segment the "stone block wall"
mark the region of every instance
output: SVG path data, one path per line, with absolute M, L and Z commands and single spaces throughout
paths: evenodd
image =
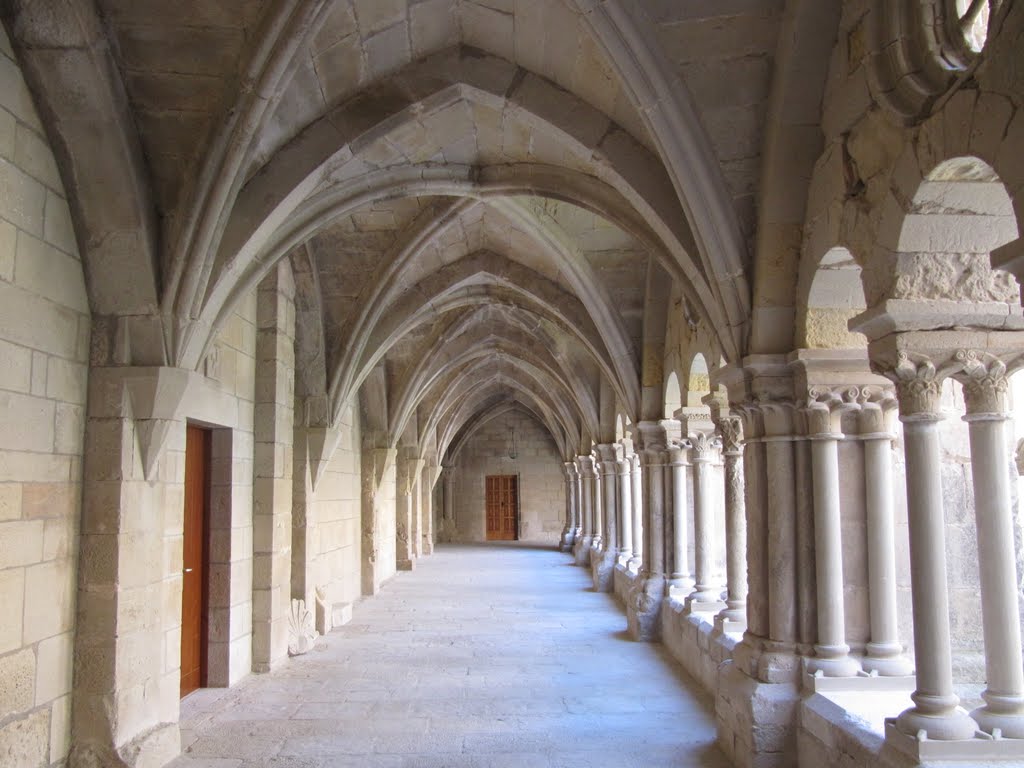
M 215 385 L 225 394 L 232 396 L 238 414 L 232 428 L 214 429 L 211 488 L 209 604 L 210 614 L 209 680 L 211 686 L 230 686 L 252 671 L 253 583 L 253 493 L 255 440 L 254 433 L 257 336 L 257 293 L 255 289 L 243 299 L 216 339 L 218 369 L 215 373 Z
M 361 518 L 360 513 L 361 465 L 359 448 L 361 443 L 358 409 L 349 404 L 344 409 L 340 420 L 341 434 L 339 443 L 317 486 L 312 503 L 316 525 L 315 538 L 317 542 L 316 587 L 326 587 L 328 600 L 333 603 L 352 603 L 360 597 L 360 530 Z
M 50 149 L 4 31 L 0 28 L 0 229 L 0 608 L 0 764 L 7 766 L 47 766 L 63 762 L 69 750 L 73 643 L 81 497 L 83 439 L 88 372 L 90 313 L 83 274 L 64 190 Z
M 485 476 L 519 474 L 520 504 L 520 540 L 556 545 L 564 525 L 565 505 L 565 481 L 563 461 L 552 438 L 538 422 L 524 414 L 510 413 L 484 424 L 463 446 L 457 457 L 454 484 L 454 511 L 456 527 L 452 540 L 466 542 L 486 540 L 485 499 Z M 516 459 L 509 458 L 510 429 L 515 429 Z

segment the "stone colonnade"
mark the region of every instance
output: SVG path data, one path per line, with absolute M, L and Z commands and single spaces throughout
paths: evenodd
M 817 691 L 855 690 L 864 693 L 914 689 L 912 707 L 887 722 L 887 743 L 922 760 L 921 731 L 934 755 L 948 741 L 974 761 L 1014 748 L 1009 740 L 1024 738 L 1024 663 L 1022 657 L 1006 435 L 1008 375 L 1024 362 L 1022 334 L 1007 332 L 956 333 L 956 345 L 938 331 L 893 334 L 865 350 L 801 350 L 786 356 L 763 356 L 721 371 L 719 381 L 729 392 L 729 406 L 707 399 L 709 409 L 682 408 L 676 419 L 638 423 L 631 439 L 596 446 L 594 453 L 566 463 L 567 501 L 566 534 L 575 546 L 576 562 L 591 566 L 595 588 L 623 593 L 630 635 L 639 640 L 660 639 L 665 606 L 697 621 L 707 615 L 708 632 L 732 636 L 728 660 L 717 672 L 716 704 L 720 741 L 729 755 L 775 755 L 764 764 L 783 764 L 794 752 L 798 705 Z M 981 707 L 966 713 L 954 691 L 939 437 L 941 385 L 949 377 L 963 385 L 974 486 L 986 491 L 975 495 L 986 683 Z M 902 424 L 908 518 L 914 662 L 899 640 L 893 464 L 897 413 Z M 850 639 L 849 588 L 863 592 L 864 635 Z M 862 515 L 863 550 L 843 540 L 850 515 Z M 865 585 L 848 584 L 843 576 L 846 556 L 867 574 Z

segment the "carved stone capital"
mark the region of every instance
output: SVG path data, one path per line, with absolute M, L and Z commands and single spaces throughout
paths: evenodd
M 1008 367 L 1006 362 L 992 354 L 975 350 L 958 350 L 955 357 L 963 366 L 955 377 L 963 386 L 967 413 L 969 417 L 978 415 L 1001 416 L 1007 415 Z
M 947 367 L 937 367 L 931 359 L 923 355 L 900 351 L 897 356 L 895 365 L 882 373 L 895 382 L 901 418 L 905 420 L 925 420 L 941 418 L 940 403 L 942 382 L 951 372 Z
M 713 461 L 717 458 L 719 452 L 722 446 L 721 440 L 714 432 L 696 432 L 690 435 L 690 441 L 692 448 L 692 459 L 694 463 Z
M 577 463 L 579 476 L 583 479 L 592 479 L 596 478 L 595 460 L 590 456 L 579 456 L 577 459 Z
M 724 456 L 742 456 L 744 436 L 743 418 L 737 415 L 729 415 L 718 418 L 716 422 L 717 429 L 722 441 L 723 452 Z

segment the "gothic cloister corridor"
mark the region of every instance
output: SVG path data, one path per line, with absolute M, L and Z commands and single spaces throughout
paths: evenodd
M 662 645 L 632 642 L 623 631 L 623 612 L 611 596 L 592 591 L 588 570 L 570 567 L 571 559 L 549 549 L 518 545 L 443 545 L 412 572 L 398 575 L 374 598 L 356 604 L 352 622 L 328 634 L 317 649 L 268 675 L 251 676 L 233 689 L 200 689 L 182 703 L 182 755 L 172 768 L 319 768 L 353 766 L 362 768 L 503 767 L 697 766 L 719 768 L 727 765 L 717 748 L 710 700 L 676 667 Z

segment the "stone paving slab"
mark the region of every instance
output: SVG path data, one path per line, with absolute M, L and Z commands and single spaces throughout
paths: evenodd
M 169 768 L 534 768 L 655 768 L 659 766 L 726 768 L 728 763 L 714 745 L 714 717 L 708 700 L 659 646 L 632 642 L 625 634 L 623 612 L 609 595 L 592 592 L 588 571 L 572 566 L 565 554 L 524 545 L 466 546 L 446 545 L 388 583 L 377 596 L 357 604 L 353 622 L 323 637 L 314 651 L 269 674 L 249 676 L 233 689 L 201 689 L 182 702 L 182 755 Z

